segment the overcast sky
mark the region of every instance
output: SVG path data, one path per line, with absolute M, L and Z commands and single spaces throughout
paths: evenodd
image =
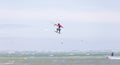
M 120 50 L 120 4 L 120 0 L 58 0 L 9 0 L 0 0 L 0 50 L 8 50 L 27 51 L 31 51 L 35 50 L 42 51 L 64 51 L 81 50 L 79 51 L 88 50 Z M 58 34 L 54 32 L 55 29 L 54 24 L 60 22 L 64 27 L 62 30 L 62 34 Z

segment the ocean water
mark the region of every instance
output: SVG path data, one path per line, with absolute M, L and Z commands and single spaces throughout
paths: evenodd
M 112 60 L 107 58 L 106 55 L 80 55 L 76 54 L 78 55 L 71 54 L 67 55 L 68 54 L 62 54 L 64 53 L 61 54 L 57 53 L 56 57 L 54 54 L 50 54 L 49 56 L 49 54 L 43 55 L 40 54 L 39 56 L 37 53 L 37 56 L 35 55 L 28 54 L 23 56 L 18 54 L 16 56 L 15 54 L 11 55 L 8 54 L 8 56 L 1 56 L 0 59 L 0 65 L 120 65 L 120 60 Z
M 120 65 L 120 60 L 114 60 L 108 59 L 105 57 L 92 57 L 94 56 L 90 57 L 91 56 L 87 57 L 74 56 L 70 56 L 68 57 L 1 57 L 0 60 L 0 65 Z

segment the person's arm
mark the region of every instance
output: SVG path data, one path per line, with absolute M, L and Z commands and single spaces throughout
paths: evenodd
M 54 24 L 54 26 L 59 26 L 56 24 Z
M 65 28 L 61 25 L 60 24 L 61 28 Z

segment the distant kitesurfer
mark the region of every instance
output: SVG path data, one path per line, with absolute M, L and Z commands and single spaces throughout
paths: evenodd
M 111 56 L 114 56 L 114 53 L 112 51 Z
M 60 34 L 61 32 L 61 28 L 63 28 L 63 26 L 59 23 L 55 24 L 56 27 L 57 25 L 57 27 L 55 32 Z

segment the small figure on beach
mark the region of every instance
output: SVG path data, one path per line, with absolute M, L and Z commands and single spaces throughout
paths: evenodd
M 114 53 L 112 51 L 111 56 L 114 56 Z

